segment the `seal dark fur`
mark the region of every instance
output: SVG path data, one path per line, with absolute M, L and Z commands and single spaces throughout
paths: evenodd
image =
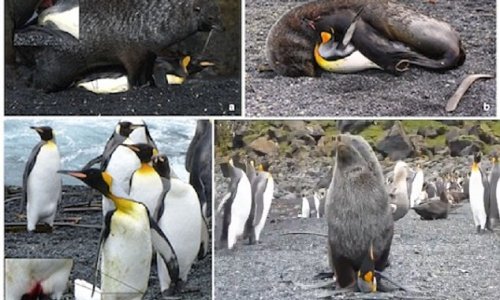
M 336 162 L 332 181 L 327 198 L 326 213 L 328 224 L 328 246 L 330 263 L 336 276 L 337 285 L 342 288 L 348 287 L 353 288 L 356 282 L 356 275 L 361 267 L 362 263 L 372 244 L 376 271 L 383 271 L 388 264 L 388 258 L 392 241 L 394 222 L 389 208 L 388 195 L 383 180 L 379 175 L 379 165 L 373 152 L 367 151 L 370 146 L 360 136 L 341 135 L 337 137 Z
M 333 30 L 337 39 L 344 34 L 361 10 L 351 42 L 362 54 L 385 70 L 396 73 L 406 70 L 407 64 L 413 64 L 432 69 L 449 69 L 463 64 L 465 56 L 458 33 L 448 24 L 418 13 L 400 4 L 390 0 L 318 0 L 297 7 L 284 14 L 271 29 L 267 38 L 266 48 L 268 60 L 271 66 L 277 73 L 287 76 L 313 76 L 317 75 L 318 68 L 314 61 L 313 50 L 315 45 L 320 39 L 320 32 Z
M 36 70 L 34 80 L 35 87 L 49 91 L 56 91 L 67 87 L 77 78 L 97 68 L 105 66 L 123 66 L 127 72 L 129 83 L 133 86 L 140 86 L 152 81 L 153 67 L 156 56 L 169 47 L 200 31 L 208 31 L 221 25 L 219 9 L 215 0 L 197 0 L 179 1 L 157 0 L 130 0 L 126 1 L 116 0 L 100 1 L 80 0 L 80 39 L 78 43 L 69 43 L 52 47 L 46 47 L 39 56 L 44 59 L 36 59 Z

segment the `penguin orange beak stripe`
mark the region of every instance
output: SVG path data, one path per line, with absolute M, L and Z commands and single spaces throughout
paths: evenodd
M 121 144 L 122 145 L 127 147 L 133 151 L 135 152 L 139 152 L 141 150 L 133 145 Z
M 83 173 L 75 171 L 60 170 L 56 173 L 65 174 L 72 176 L 76 178 L 82 179 L 87 178 L 87 175 Z

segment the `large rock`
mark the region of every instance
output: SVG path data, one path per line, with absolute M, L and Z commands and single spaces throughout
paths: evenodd
M 376 145 L 376 149 L 385 157 L 389 157 L 392 161 L 402 160 L 412 156 L 415 154 L 415 150 L 410 140 L 406 134 L 402 125 L 399 121 L 396 121 L 385 137 Z
M 489 145 L 497 144 L 499 143 L 498 138 L 491 134 L 483 130 L 483 129 L 480 124 L 477 124 L 468 129 L 468 134 L 471 135 L 477 136 L 480 140 Z
M 348 132 L 352 134 L 357 134 L 361 132 L 368 127 L 373 124 L 373 121 L 363 120 L 338 120 L 337 123 L 337 127 L 340 132 L 340 133 L 344 133 Z
M 249 144 L 249 147 L 255 152 L 259 155 L 273 155 L 278 153 L 279 149 L 277 143 L 271 140 L 270 140 L 266 137 L 260 137 L 255 140 Z
M 475 136 L 459 136 L 446 142 L 450 150 L 450 156 L 468 156 L 473 154 L 476 152 L 480 151 L 484 148 L 484 144 Z

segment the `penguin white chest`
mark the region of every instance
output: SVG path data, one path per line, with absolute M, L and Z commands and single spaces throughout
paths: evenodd
M 48 23 L 52 23 L 56 25 L 59 30 L 66 32 L 70 34 L 77 39 L 79 38 L 79 7 L 77 6 L 65 11 L 55 12 L 43 15 L 41 20 L 39 20 L 39 24 L 44 25 Z
M 420 195 L 423 188 L 424 181 L 424 177 L 423 173 L 420 169 L 416 174 L 412 184 L 410 199 L 410 206 L 413 207 L 421 202 L 420 201 Z
M 171 187 L 164 200 L 164 212 L 158 223 L 161 228 L 170 242 L 177 256 L 177 260 L 179 265 L 179 274 L 181 279 L 185 281 L 192 265 L 197 256 L 200 247 L 202 219 L 200 204 L 196 192 L 191 185 L 187 184 L 176 178 L 171 178 Z M 161 289 L 163 291 L 169 288 L 170 282 L 170 278 L 166 267 L 162 259 L 157 256 L 157 263 L 159 263 L 159 273 Z
M 237 186 L 237 190 L 232 203 L 231 210 L 231 221 L 229 225 L 228 232 L 228 248 L 232 249 L 238 237 L 244 233 L 245 224 L 250 214 L 251 207 L 252 203 L 252 192 L 250 183 L 245 174 L 240 179 Z
M 482 176 L 479 171 L 472 171 L 471 174 L 469 184 L 469 194 L 470 204 L 474 220 L 475 226 L 480 226 L 482 230 L 485 228 L 486 220 L 486 213 L 484 203 L 484 194 L 485 190 L 483 185 Z
M 57 172 L 60 168 L 60 156 L 56 145 L 51 143 L 41 147 L 36 159 L 35 163 L 28 177 L 27 186 L 27 203 L 28 225 L 28 230 L 33 230 L 38 221 L 46 221 L 51 224 L 55 216 L 58 202 L 61 196 L 61 177 Z
M 147 288 L 150 271 L 150 266 L 152 255 L 152 244 L 149 223 L 144 206 L 140 211 L 132 215 L 117 211 L 112 215 L 110 232 L 102 247 L 101 268 L 101 289 L 103 293 L 111 293 L 110 298 L 105 297 L 102 299 L 141 299 Z
M 160 176 L 155 172 L 142 172 L 141 170 L 137 170 L 134 174 L 131 181 L 130 192 L 129 196 L 136 201 L 140 202 L 145 204 L 151 216 L 156 216 L 157 208 L 158 210 L 159 198 L 163 190 L 163 185 Z

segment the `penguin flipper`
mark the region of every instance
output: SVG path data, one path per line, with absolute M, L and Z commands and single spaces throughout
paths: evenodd
M 46 142 L 39 142 L 33 149 L 28 159 L 23 175 L 23 182 L 21 200 L 21 201 L 19 209 L 20 214 L 22 212 L 27 201 L 27 190 L 28 178 L 36 162 L 36 160 L 41 148 L 45 143 Z
M 198 260 L 202 260 L 204 258 L 208 255 L 209 243 L 209 231 L 207 222 L 205 218 L 202 213 L 202 231 L 200 247 L 199 251 L 197 256 Z
M 88 162 L 87 163 L 82 169 L 83 170 L 89 169 L 93 167 L 94 165 L 102 162 L 103 156 L 102 154 L 92 159 Z
M 104 226 L 101 232 L 98 244 L 98 251 L 95 262 L 94 267 L 94 274 L 92 292 L 92 296 L 93 296 L 95 289 L 97 281 L 97 276 L 100 259 L 100 254 L 102 249 L 102 245 L 104 244 L 106 240 L 109 236 L 111 229 L 111 221 L 112 217 L 116 210 L 115 208 L 114 210 L 108 211 L 105 216 L 104 219 Z
M 170 180 L 163 177 L 161 178 L 163 186 L 163 190 L 159 198 L 159 202 L 160 204 L 158 208 L 157 215 L 152 217 L 155 219 L 153 220 L 159 221 L 163 215 L 164 211 L 164 204 L 165 200 L 164 200 L 167 194 L 170 189 Z
M 161 256 L 167 267 L 172 283 L 175 284 L 180 281 L 179 272 L 179 267 L 176 254 L 168 239 L 163 232 L 156 222 L 156 221 L 150 218 L 151 239 L 154 250 Z

